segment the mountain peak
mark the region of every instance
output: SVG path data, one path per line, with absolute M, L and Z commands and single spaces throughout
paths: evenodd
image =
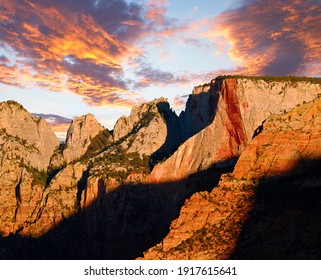
M 161 97 L 152 101 L 144 103 L 138 106 L 133 107 L 129 117 L 124 116 L 117 121 L 114 128 L 113 134 L 115 143 L 116 142 L 121 140 L 123 148 L 129 152 L 137 152 L 141 155 L 153 155 L 157 158 L 165 152 L 165 149 L 172 150 L 177 147 L 180 141 L 178 117 L 171 109 L 169 104 L 166 98 Z
M 74 118 L 68 130 L 67 134 L 66 141 L 63 152 L 63 156 L 67 163 L 79 158 L 85 154 L 92 141 L 100 132 L 106 130 L 97 120 L 93 114 L 89 113 L 88 114 L 80 116 Z
M 44 120 L 31 115 L 23 106 L 12 100 L 0 103 L 0 127 L 5 133 L 4 137 L 12 142 L 12 145 L 21 145 L 21 152 L 17 146 L 16 150 L 16 154 L 24 158 L 24 152 L 29 153 L 33 150 L 32 156 L 29 156 L 30 165 L 41 170 L 46 170 L 49 164 L 50 158 L 54 150 L 58 147 L 59 143 L 57 138 L 52 130 Z M 1 144 L 6 145 L 6 141 Z

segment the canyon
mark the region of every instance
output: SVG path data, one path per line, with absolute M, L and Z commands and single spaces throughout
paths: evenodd
M 318 171 L 320 166 L 321 110 L 321 78 L 221 76 L 207 84 L 195 87 L 187 101 L 185 109 L 178 117 L 164 97 L 134 107 L 130 115 L 119 119 L 111 132 L 105 128 L 90 114 L 74 118 L 69 126 L 65 143 L 61 144 L 51 128 L 43 119 L 32 115 L 15 101 L 0 102 L 0 259 L 212 259 L 317 258 L 321 256 L 316 247 L 321 241 L 317 236 L 321 226 L 318 220 L 319 204 L 317 200 L 321 179 Z

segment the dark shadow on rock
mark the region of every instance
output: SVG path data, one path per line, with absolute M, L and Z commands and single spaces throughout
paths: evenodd
M 252 139 L 253 139 L 260 134 L 263 130 L 263 126 L 266 120 L 264 121 L 263 121 L 261 125 L 257 127 L 253 134 Z
M 80 204 L 83 191 L 86 189 L 87 185 L 87 181 L 89 176 L 90 170 L 89 166 L 84 172 L 83 170 L 82 176 L 78 182 L 77 185 L 77 206 L 80 207 Z
M 83 157 L 87 157 L 88 158 L 104 150 L 106 147 L 107 146 L 111 145 L 112 141 L 111 138 L 112 140 L 111 132 L 107 129 L 103 129 L 105 130 L 100 131 L 91 141 L 90 145 L 88 147 L 86 152 Z
M 209 91 L 196 94 L 191 94 L 188 99 L 186 105 L 186 109 L 179 115 L 183 141 L 184 141 L 193 136 L 206 127 L 212 123 L 215 117 L 217 111 L 218 101 L 219 101 L 221 88 L 220 87 L 220 81 L 216 81 L 215 79 L 211 81 Z
M 0 259 L 133 259 L 142 256 L 144 251 L 160 242 L 167 235 L 171 222 L 178 217 L 180 209 L 186 200 L 194 193 L 200 191 L 210 190 L 216 186 L 222 173 L 230 172 L 234 166 L 222 163 L 207 170 L 197 173 L 182 181 L 151 185 L 135 184 L 126 184 L 112 190 L 103 185 L 103 180 L 98 181 L 98 197 L 89 207 L 80 211 L 75 215 L 65 219 L 54 228 L 39 238 L 32 238 L 22 237 L 17 234 L 0 239 Z M 79 193 L 83 193 L 83 185 L 79 184 Z M 83 178 L 87 176 L 86 171 Z
M 250 212 L 247 220 L 244 224 L 233 253 L 230 257 L 232 259 L 254 259 L 258 260 L 265 259 L 321 259 L 321 163 L 321 159 L 302 159 L 293 170 L 287 174 L 261 179 L 255 191 L 253 208 Z
M 167 128 L 167 136 L 164 144 L 155 152 L 151 156 L 151 164 L 152 168 L 158 162 L 166 159 L 172 155 L 184 141 L 193 136 L 212 123 L 215 117 L 219 99 L 219 84 L 212 80 L 209 91 L 196 94 L 191 94 L 186 104 L 186 109 L 181 113 L 179 117 L 172 111 L 171 111 L 167 102 L 162 102 L 156 105 L 166 124 Z M 202 107 L 202 110 L 199 108 Z
M 180 123 L 179 117 L 177 116 L 175 112 L 170 109 L 169 103 L 165 102 L 161 102 L 157 104 L 158 110 L 162 117 L 166 125 L 166 138 L 164 144 L 156 151 L 151 155 L 151 169 L 159 161 L 167 158 L 176 151 L 179 146 L 182 142 Z

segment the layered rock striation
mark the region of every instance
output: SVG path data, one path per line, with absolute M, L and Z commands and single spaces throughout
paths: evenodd
M 234 258 L 259 259 L 320 258 L 320 253 L 313 249 L 319 246 L 321 240 L 315 232 L 320 232 L 321 226 L 319 214 L 320 204 L 317 197 L 320 193 L 321 179 L 319 172 L 321 155 L 320 145 L 321 137 L 321 99 L 318 98 L 281 115 L 273 115 L 264 122 L 260 133 L 245 147 L 232 173 L 223 175 L 218 186 L 210 192 L 202 192 L 194 195 L 186 201 L 180 212 L 179 218 L 172 222 L 168 236 L 159 244 L 146 252 L 145 259 L 219 259 Z
M 201 119 L 212 120 L 212 122 L 198 133 L 186 140 L 170 158 L 155 167 L 151 175 L 152 181 L 156 182 L 180 180 L 200 171 L 205 170 L 215 165 L 235 163 L 234 159 L 238 157 L 244 148 L 251 140 L 253 136 L 257 131 L 264 120 L 271 115 L 288 111 L 298 105 L 316 98 L 321 92 L 321 87 L 320 83 L 315 83 L 303 80 L 304 81 L 276 80 L 268 81 L 258 78 L 235 78 L 218 78 L 214 81 L 206 94 L 206 99 L 209 107 L 213 111 L 203 109 L 205 115 L 209 114 L 205 119 L 204 115 Z M 188 108 L 186 115 L 193 115 L 193 110 Z M 196 100 L 202 100 L 193 96 L 189 99 L 197 103 Z M 196 94 L 204 94 L 204 90 L 200 92 Z M 197 108 L 197 105 L 187 107 Z

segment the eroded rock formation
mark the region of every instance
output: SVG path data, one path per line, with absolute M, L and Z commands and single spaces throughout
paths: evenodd
M 83 116 L 74 118 L 68 131 L 65 145 L 63 151 L 63 159 L 68 163 L 74 160 L 78 159 L 85 154 L 93 139 L 101 132 L 105 130 L 103 126 L 99 124 L 95 117 L 91 113 Z
M 206 99 L 213 102 L 207 106 L 214 108 L 213 111 L 214 116 L 209 115 L 213 121 L 201 131 L 184 142 L 173 155 L 164 162 L 156 166 L 151 175 L 153 181 L 157 182 L 179 180 L 197 172 L 210 168 L 212 165 L 221 163 L 228 164 L 230 159 L 233 164 L 233 158 L 239 156 L 243 149 L 251 140 L 256 130 L 262 123 L 265 119 L 271 115 L 288 111 L 298 105 L 316 98 L 321 92 L 321 88 L 320 84 L 303 81 L 274 81 L 268 82 L 262 79 L 228 78 L 217 78 L 205 96 L 214 96 Z M 196 102 L 197 99 L 190 97 Z
M 180 143 L 179 121 L 177 115 L 171 110 L 167 99 L 163 98 L 160 98 L 153 101 L 145 103 L 132 109 L 130 116 L 126 117 L 121 117 L 116 123 L 113 132 L 115 142 L 119 141 L 124 149 L 128 152 L 137 152 L 140 156 L 145 155 L 149 156 L 154 154 L 155 160 L 162 156 L 166 156 L 169 152 L 175 150 Z
M 41 206 L 46 180 L 46 172 L 49 165 L 50 159 L 55 149 L 59 146 L 59 142 L 55 135 L 44 120 L 33 116 L 28 112 L 19 104 L 12 101 L 0 103 L 0 193 L 1 207 L 0 229 L 1 235 L 6 236 L 21 229 L 25 225 L 31 223 L 37 219 Z
M 321 155 L 320 143 L 321 139 L 321 99 L 319 98 L 281 115 L 273 115 L 263 123 L 261 131 L 243 151 L 232 173 L 223 175 L 218 185 L 210 192 L 197 193 L 187 200 L 181 210 L 178 218 L 171 225 L 169 233 L 163 241 L 145 254 L 145 259 L 222 259 L 229 258 L 266 259 L 319 258 L 321 254 L 313 249 L 321 243 L 318 233 L 321 229 L 320 217 L 318 213 L 320 209 L 320 204 L 317 197 L 320 193 L 321 179 L 319 172 Z
M 19 105 L 13 102 L 1 103 L 0 120 L 1 131 L 0 136 L 0 184 L 1 219 L 0 258 L 100 258 L 104 259 L 135 258 L 151 247 L 144 258 L 206 259 L 221 258 L 239 258 L 246 256 L 245 252 L 252 252 L 254 256 L 270 255 L 268 243 L 262 240 L 257 250 L 243 250 L 255 243 L 246 232 L 253 226 L 256 239 L 261 237 L 273 215 L 280 219 L 282 227 L 287 225 L 286 217 L 306 213 L 297 221 L 301 229 L 305 218 L 317 225 L 318 216 L 312 217 L 307 209 L 298 199 L 300 191 L 310 199 L 304 186 L 311 187 L 314 197 L 318 197 L 317 185 L 320 181 L 319 175 L 313 171 L 318 165 L 320 132 L 320 100 L 310 101 L 321 93 L 321 84 L 307 80 L 276 79 L 269 81 L 263 78 L 220 77 L 209 84 L 195 88 L 187 103 L 186 109 L 178 118 L 164 98 L 145 103 L 134 108 L 130 116 L 121 118 L 116 124 L 112 133 L 104 129 L 91 114 L 75 119 L 69 130 L 67 142 L 58 149 L 58 140 L 45 122 L 31 116 Z M 275 201 L 282 183 L 295 199 L 295 203 L 287 198 L 285 192 L 280 192 L 285 203 L 269 206 L 272 216 L 265 210 L 266 201 Z M 285 239 L 285 234 L 278 236 L 272 230 L 273 242 Z M 294 230 L 290 240 L 297 242 L 301 233 Z M 301 205 L 300 211 L 281 207 L 292 205 Z M 270 186 L 273 199 L 269 198 L 265 186 Z M 318 211 L 320 206 L 312 199 L 311 205 Z M 262 220 L 263 233 L 256 220 Z M 284 175 L 290 176 L 289 183 L 283 180 Z M 224 174 L 233 168 L 238 158 L 233 173 Z M 275 186 L 270 182 L 277 180 Z M 23 122 L 27 122 L 27 131 Z

